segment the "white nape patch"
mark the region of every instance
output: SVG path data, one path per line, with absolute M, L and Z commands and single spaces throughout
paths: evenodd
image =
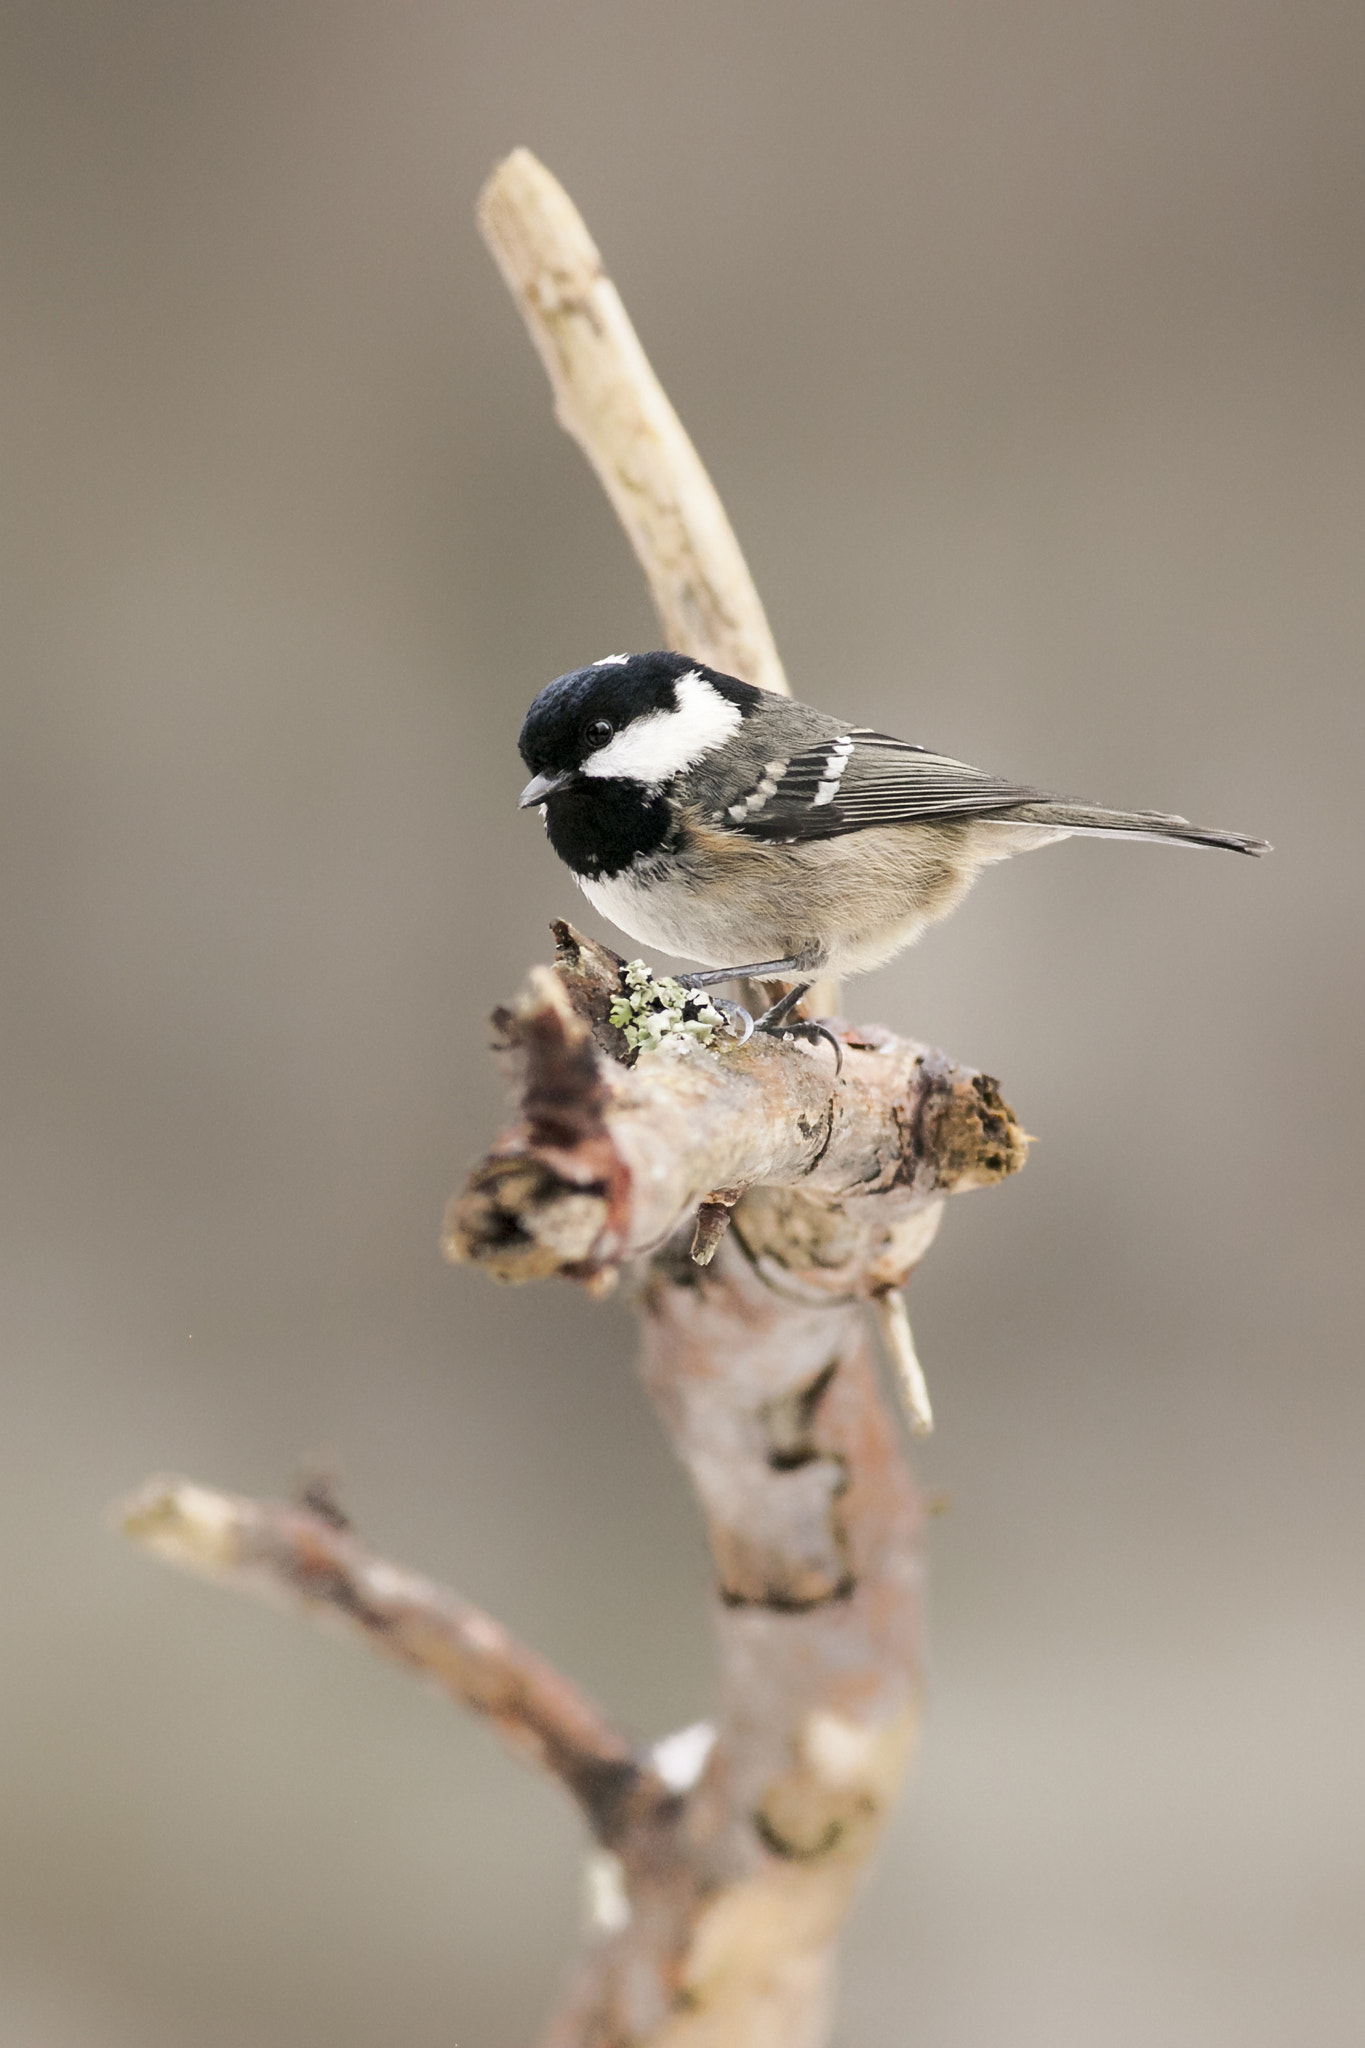
M 676 1794 L 691 1790 L 700 1778 L 716 1741 L 717 1731 L 713 1722 L 701 1721 L 679 1730 L 655 1744 L 651 1752 L 653 1766 L 667 1787 Z
M 621 653 L 606 657 L 602 657 L 589 665 L 593 666 L 624 665 L 630 661 L 630 653 Z
M 601 1934 L 614 1934 L 630 1925 L 632 1914 L 626 1887 L 624 1866 L 620 1857 L 613 1852 L 599 1849 L 590 1853 L 584 1866 L 584 1883 L 587 1919 L 590 1929 Z
M 584 760 L 582 771 L 588 777 L 629 779 L 657 788 L 727 741 L 742 724 L 742 712 L 701 677 L 694 669 L 677 678 L 674 686 L 677 700 L 674 710 L 649 712 L 629 722 L 607 745 Z
M 824 776 L 819 783 L 813 801 L 816 806 L 825 805 L 831 802 L 838 790 L 843 773 L 854 746 L 854 739 L 847 734 L 833 744 L 826 759 Z

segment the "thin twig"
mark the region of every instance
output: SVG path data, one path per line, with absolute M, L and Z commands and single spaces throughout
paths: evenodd
M 916 1434 L 926 1436 L 933 1432 L 933 1414 L 926 1378 L 918 1356 L 904 1298 L 899 1289 L 893 1287 L 878 1291 L 871 1297 L 884 1344 L 895 1371 L 911 1426 Z
M 161 1559 L 223 1584 L 340 1624 L 375 1651 L 428 1679 L 458 1703 L 486 1716 L 512 1751 L 558 1777 L 576 1795 L 599 1834 L 609 1832 L 611 1817 L 640 1776 L 633 1748 L 596 1705 L 547 1662 L 516 1641 L 497 1621 L 444 1587 L 376 1556 L 332 1519 L 289 1503 L 245 1498 L 174 1477 L 151 1481 L 117 1511 L 121 1532 Z

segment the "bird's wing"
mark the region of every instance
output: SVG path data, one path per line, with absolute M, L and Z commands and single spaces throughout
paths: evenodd
M 793 842 L 831 837 L 875 826 L 980 815 L 1043 799 L 1045 792 L 1004 781 L 955 760 L 868 729 L 849 728 L 786 759 L 767 763 L 758 782 L 715 818 L 715 822 L 767 841 Z

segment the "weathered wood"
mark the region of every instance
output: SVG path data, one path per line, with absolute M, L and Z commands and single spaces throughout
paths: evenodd
M 838 1027 L 846 1061 L 837 1082 L 827 1055 L 788 1042 L 708 1049 L 689 1042 L 628 1056 L 606 1012 L 620 964 L 610 952 L 560 925 L 557 967 L 534 970 L 527 996 L 496 1019 L 520 1089 L 515 1118 L 452 1206 L 446 1249 L 505 1279 L 561 1274 L 596 1288 L 628 1262 L 643 1330 L 642 1377 L 702 1505 L 715 1570 L 719 1681 L 715 1722 L 650 1748 L 633 1744 L 568 1680 L 451 1592 L 372 1555 L 333 1513 L 221 1494 L 185 1481 L 155 1482 L 125 1512 L 126 1532 L 167 1560 L 329 1618 L 487 1717 L 516 1753 L 561 1779 L 580 1801 L 595 1836 L 596 1932 L 544 2048 L 818 2048 L 827 2035 L 836 1934 L 904 1776 L 917 1732 L 922 1664 L 922 1508 L 877 1384 L 867 1309 L 905 1279 L 933 1237 L 946 1194 L 996 1180 L 1022 1163 L 1024 1141 L 992 1081 L 882 1031 Z M 693 1255 L 698 1209 L 732 1218 L 704 1266 Z
M 544 2048 L 818 2048 L 829 2022 L 835 1936 L 903 1778 L 916 1736 L 921 1682 L 923 1512 L 877 1389 L 865 1320 L 854 1304 L 797 1306 L 774 1293 L 730 1239 L 702 1272 L 679 1250 L 651 1263 L 640 1294 L 644 1381 L 701 1498 L 717 1574 L 720 1687 L 715 1739 L 696 1783 L 682 1791 L 671 1823 L 630 1830 L 615 1844 L 625 1916 L 590 1951 Z
M 950 1192 L 999 1180 L 1022 1164 L 1026 1142 L 993 1080 L 882 1030 L 835 1026 L 845 1054 L 838 1078 L 825 1050 L 756 1036 L 747 1045 L 709 1048 L 677 1038 L 625 1065 L 602 1050 L 605 1010 L 619 961 L 561 925 L 559 972 L 535 969 L 523 998 L 494 1018 L 502 1043 L 521 1068 L 521 1115 L 478 1166 L 448 1212 L 444 1244 L 451 1259 L 473 1261 L 498 1279 L 598 1278 L 657 1248 L 721 1190 L 727 1207 L 751 1188 L 766 1192 L 735 1207 L 735 1225 L 758 1259 L 786 1259 L 778 1243 L 796 1232 L 817 1240 L 798 1249 L 823 1274 L 857 1272 L 857 1292 L 874 1293 L 898 1283 L 925 1246 L 921 1212 Z
M 827 2038 L 835 1936 L 909 1764 L 917 1724 L 922 1652 L 922 1509 L 878 1389 L 862 1304 L 870 1301 L 903 1339 L 892 1357 L 903 1374 L 914 1347 L 891 1298 L 931 1242 L 947 1193 L 994 1182 L 1022 1164 L 1026 1142 L 992 1081 L 885 1032 L 840 1026 L 843 1074 L 821 1052 L 773 1041 L 710 1050 L 685 1040 L 622 1062 L 605 1011 L 621 963 L 561 924 L 556 971 L 537 970 L 522 1001 L 496 1020 L 520 1083 L 519 1112 L 450 1208 L 445 1248 L 506 1280 L 557 1273 L 594 1285 L 634 1260 L 646 1385 L 701 1501 L 716 1570 L 721 1702 L 705 1764 L 671 1811 L 640 1806 L 612 1843 L 611 1911 L 544 2048 L 815 2048 Z M 911 1411 L 929 1420 L 921 1379 Z M 712 1243 L 717 1213 L 733 1221 Z

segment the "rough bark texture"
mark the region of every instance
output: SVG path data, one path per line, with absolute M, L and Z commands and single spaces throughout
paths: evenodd
M 921 1624 L 920 1508 L 876 1389 L 865 1324 L 853 1305 L 797 1307 L 778 1298 L 732 1241 L 704 1272 L 679 1252 L 653 1261 L 642 1286 L 643 1376 L 703 1502 L 717 1575 L 721 1677 L 716 1739 L 697 1783 L 680 1794 L 667 1827 L 627 1832 L 615 1845 L 629 1918 L 590 1951 L 546 2048 L 651 2042 L 674 2048 L 812 2048 L 826 2036 L 833 1940 L 905 1769 L 917 1726 Z
M 560 925 L 560 972 L 536 969 L 519 1004 L 494 1015 L 500 1044 L 520 1062 L 522 1116 L 475 1169 L 447 1216 L 447 1255 L 477 1263 L 499 1280 L 538 1279 L 557 1272 L 603 1284 L 624 1262 L 659 1248 L 699 1207 L 728 1209 L 760 1270 L 802 1257 L 820 1294 L 871 1294 L 900 1283 L 927 1243 L 925 1212 L 936 1197 L 999 1179 L 1022 1163 L 1025 1142 L 992 1080 L 881 1030 L 834 1025 L 845 1052 L 839 1079 L 827 1051 L 756 1036 L 744 1047 L 709 1050 L 679 1038 L 625 1065 L 604 1053 L 612 1028 L 600 1021 L 617 983 L 618 959 Z

